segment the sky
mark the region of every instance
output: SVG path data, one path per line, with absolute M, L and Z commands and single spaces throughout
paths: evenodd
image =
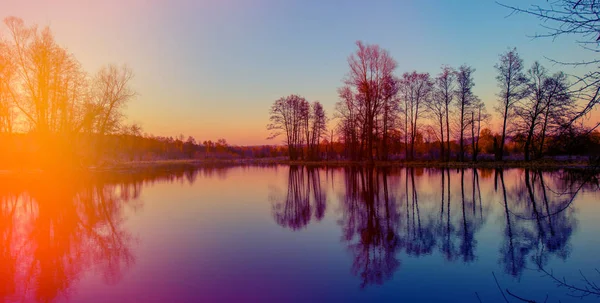
M 510 15 L 510 11 L 491 0 L 412 1 L 233 0 L 1 0 L 0 17 L 14 16 L 22 18 L 28 24 L 49 25 L 58 43 L 74 54 L 88 72 L 93 73 L 106 64 L 128 64 L 136 74 L 131 84 L 138 94 L 128 105 L 125 111 L 129 123 L 140 123 L 146 133 L 163 136 L 193 136 L 198 141 L 225 138 L 230 145 L 281 144 L 279 139 L 267 140 L 269 133 L 266 129 L 271 104 L 278 98 L 292 94 L 299 94 L 311 101 L 321 101 L 329 116 L 333 115 L 337 92 L 348 70 L 347 57 L 356 50 L 355 41 L 360 40 L 386 48 L 398 63 L 397 75 L 415 70 L 436 75 L 444 64 L 456 67 L 465 63 L 475 68 L 475 93 L 485 102 L 489 112 L 494 112 L 498 89 L 495 79 L 495 68 L 499 54 L 515 46 L 528 67 L 537 59 L 551 71 L 579 72 L 571 67 L 557 66 L 545 58 L 567 61 L 589 58 L 592 54 L 577 47 L 570 38 L 556 39 L 532 39 L 532 35 L 543 31 L 538 20 L 525 14 Z M 499 0 L 506 4 L 525 7 L 533 3 L 546 4 L 545 0 Z M 492 130 L 500 127 L 497 117 L 490 122 Z M 595 120 L 600 116 L 597 109 L 593 114 Z

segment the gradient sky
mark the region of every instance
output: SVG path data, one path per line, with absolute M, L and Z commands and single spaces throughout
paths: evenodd
M 311 101 L 320 100 L 331 117 L 337 98 L 336 90 L 347 72 L 347 58 L 355 49 L 355 40 L 377 44 L 388 50 L 398 63 L 397 75 L 413 70 L 437 74 L 442 63 L 457 67 L 465 62 L 475 68 L 475 93 L 486 103 L 489 112 L 493 112 L 497 90 L 494 66 L 500 54 L 510 47 L 517 47 L 527 67 L 536 59 L 553 72 L 560 68 L 569 73 L 577 72 L 570 68 L 552 65 L 544 56 L 565 61 L 589 58 L 591 54 L 577 47 L 571 39 L 543 40 L 527 37 L 543 30 L 537 19 L 522 14 L 506 17 L 511 13 L 491 0 L 467 1 L 382 1 L 190 0 L 1 0 L 0 17 L 13 16 L 22 17 L 27 24 L 50 25 L 58 42 L 69 49 L 91 74 L 106 63 L 126 63 L 134 70 L 135 78 L 131 85 L 140 94 L 127 108 L 128 121 L 141 124 L 145 132 L 162 136 L 192 135 L 198 140 L 226 138 L 230 144 L 279 144 L 280 140 L 266 140 L 269 107 L 277 98 L 294 93 L 302 95 Z M 545 4 L 545 0 L 504 0 L 503 3 L 526 6 L 530 3 Z M 491 128 L 497 128 L 496 118 Z

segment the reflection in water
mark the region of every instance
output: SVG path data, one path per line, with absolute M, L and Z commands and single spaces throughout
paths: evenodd
M 322 190 L 319 169 L 300 166 L 290 166 L 289 170 L 288 181 L 287 195 L 283 196 L 277 193 L 273 193 L 270 198 L 273 204 L 273 215 L 277 223 L 284 227 L 288 227 L 294 230 L 300 229 L 304 227 L 309 223 L 314 212 L 315 218 L 319 221 L 324 217 L 326 206 L 326 192 Z
M 506 219 L 505 240 L 501 250 L 503 257 L 501 261 L 504 265 L 505 272 L 518 277 L 527 266 L 528 258 L 540 267 L 546 265 L 550 254 L 564 260 L 568 257 L 571 249 L 568 242 L 576 226 L 576 222 L 573 208 L 568 207 L 575 198 L 581 187 L 575 189 L 572 184 L 556 184 L 552 187 L 541 172 L 535 172 L 525 169 L 524 174 L 524 184 L 518 184 L 507 190 L 502 170 L 497 172 L 498 176 L 502 185 L 502 193 Z
M 294 247 L 304 241 L 310 258 L 344 261 L 322 263 L 324 268 L 311 268 L 319 275 L 339 266 L 349 277 L 353 290 L 374 285 L 395 285 L 390 280 L 397 278 L 417 281 L 422 267 L 424 276 L 431 265 L 440 273 L 439 277 L 425 277 L 429 281 L 448 285 L 445 292 L 458 285 L 448 280 L 461 273 L 483 279 L 477 271 L 492 264 L 504 285 L 528 276 L 525 269 L 538 269 L 545 273 L 552 272 L 553 259 L 578 264 L 574 254 L 581 251 L 581 238 L 575 237 L 579 222 L 573 201 L 581 191 L 598 191 L 598 180 L 572 171 L 543 172 L 530 170 L 387 168 L 350 167 L 331 169 L 297 166 L 285 166 L 270 170 L 236 168 L 237 173 L 228 173 L 229 167 L 75 176 L 38 175 L 2 177 L 0 181 L 0 302 L 25 301 L 51 302 L 67 298 L 81 285 L 89 285 L 88 277 L 99 278 L 106 284 L 120 284 L 127 290 L 142 282 L 124 274 L 140 270 L 140 263 L 166 277 L 188 277 L 200 279 L 203 283 L 234 287 L 249 270 L 266 270 L 273 262 L 288 268 L 280 273 L 276 267 L 254 283 L 262 285 L 298 286 L 284 279 L 297 270 L 294 279 L 301 279 L 306 272 L 302 257 L 288 255 L 274 260 L 254 238 L 272 227 L 272 220 L 289 232 L 302 237 L 287 237 L 287 233 L 278 233 L 278 243 L 266 243 L 269 250 L 275 245 Z M 188 196 L 217 197 L 216 205 L 194 200 L 172 209 L 175 215 L 187 212 L 181 225 L 173 224 L 166 215 L 159 223 L 175 226 L 164 235 L 176 235 L 164 243 L 153 231 L 157 214 L 161 215 L 170 206 L 155 208 L 157 203 L 149 203 L 143 213 L 140 196 L 144 188 L 155 183 L 174 183 L 178 189 L 168 193 L 177 201 Z M 230 200 L 220 200 L 222 190 L 242 180 L 256 176 L 276 177 L 281 168 L 287 173 L 283 188 L 272 187 L 266 204 L 232 203 L 251 193 L 244 192 Z M 138 244 L 149 242 L 164 248 L 162 259 L 180 262 L 170 268 L 146 259 Z M 153 213 L 144 220 L 138 235 L 131 232 L 127 217 Z M 185 299 L 214 293 L 183 287 Z M 220 213 L 236 208 L 235 222 L 229 217 L 201 217 Z M 261 231 L 251 233 L 228 230 L 215 236 L 214 231 L 224 231 L 224 226 Z M 212 267 L 197 260 L 205 252 L 217 265 Z M 156 293 L 173 291 L 172 285 L 145 291 Z M 344 255 L 322 255 L 340 248 L 348 253 Z M 333 244 L 314 246 L 311 241 L 318 238 Z M 318 234 L 308 232 L 311 223 L 319 227 Z M 269 256 L 268 265 L 260 262 L 262 256 Z M 448 263 L 448 267 L 439 266 L 436 260 Z M 497 295 L 497 290 L 492 279 L 489 283 Z M 266 216 L 268 223 L 253 216 Z M 321 281 L 312 273 L 311 282 Z M 195 244 L 188 239 L 203 239 Z M 202 281 L 205 271 L 211 275 Z M 249 255 L 236 253 L 245 249 Z M 222 271 L 228 274 L 212 276 Z M 157 283 L 167 282 L 159 277 Z M 200 195 L 196 190 L 207 190 Z M 341 274 L 340 285 L 345 282 Z M 186 196 L 176 196 L 185 191 Z
M 477 233 L 485 224 L 491 212 L 495 197 L 493 193 L 482 194 L 480 183 L 480 172 L 484 179 L 490 179 L 493 171 L 488 169 L 428 170 L 425 177 L 423 169 L 409 168 L 404 169 L 348 167 L 343 169 L 344 189 L 338 193 L 343 216 L 338 221 L 342 231 L 342 239 L 353 257 L 351 272 L 361 279 L 361 288 L 373 284 L 382 284 L 393 276 L 400 267 L 400 253 L 417 257 L 431 254 L 438 251 L 446 261 L 470 263 L 477 260 Z M 585 182 L 581 182 L 570 171 L 547 174 L 537 171 L 523 170 L 523 182 L 516 180 L 506 183 L 504 170 L 495 170 L 494 192 L 500 191 L 499 195 L 504 225 L 504 235 L 500 250 L 500 263 L 508 275 L 519 277 L 530 261 L 533 265 L 544 266 L 552 255 L 564 260 L 569 256 L 570 248 L 568 242 L 576 226 L 574 209 L 569 206 Z M 278 224 L 296 230 L 307 226 L 316 207 L 315 218 L 320 219 L 319 205 L 325 209 L 325 195 L 322 190 L 318 170 L 290 166 L 287 195 L 283 198 L 272 199 L 274 217 Z M 423 180 L 432 177 L 440 178 L 438 183 Z M 440 188 L 431 188 L 436 183 Z
M 340 222 L 343 230 L 343 240 L 348 243 L 348 248 L 354 257 L 352 268 L 353 274 L 360 276 L 362 280 L 362 287 L 372 283 L 381 284 L 392 276 L 400 264 L 396 257 L 396 251 L 401 245 L 401 240 L 397 234 L 400 215 L 397 211 L 395 195 L 389 193 L 389 187 L 386 170 L 376 171 L 369 169 L 349 168 L 345 170 L 346 188 L 342 205 L 344 215 Z
M 437 245 L 447 261 L 453 261 L 458 257 L 466 263 L 475 260 L 475 232 L 481 227 L 484 218 L 477 173 L 473 172 L 473 182 L 472 197 L 468 198 L 465 193 L 465 171 L 460 171 L 460 200 L 456 199 L 459 205 L 452 205 L 451 179 L 449 170 L 441 171 L 441 190 L 433 193 L 440 195 L 441 205 L 439 210 L 426 200 L 425 205 L 420 201 L 419 195 L 432 193 L 420 191 L 419 185 L 415 180 L 415 175 L 423 172 L 413 168 L 404 170 L 404 179 L 402 183 L 402 173 L 391 176 L 389 170 L 380 170 L 351 168 L 346 170 L 346 192 L 342 195 L 343 201 L 344 215 L 341 223 L 345 241 L 349 243 L 349 249 L 353 252 L 355 261 L 351 271 L 361 277 L 363 287 L 369 284 L 381 284 L 392 276 L 399 266 L 398 253 L 402 252 L 410 256 L 420 256 L 432 254 Z
M 89 268 L 94 267 L 103 273 L 104 280 L 108 283 L 118 282 L 124 270 L 133 264 L 135 259 L 130 248 L 133 238 L 123 227 L 123 210 L 128 207 L 137 208 L 136 200 L 139 194 L 139 184 L 123 183 L 85 182 L 78 178 L 52 178 L 41 178 L 33 182 L 25 182 L 21 180 L 3 181 L 0 190 L 0 257 L 1 263 L 0 298 L 32 298 L 41 302 L 49 302 L 62 295 L 67 296 L 71 286 Z
M 198 170 L 182 170 L 174 173 L 156 172 L 141 174 L 126 174 L 83 176 L 51 176 L 5 177 L 0 183 L 0 301 L 12 301 L 33 300 L 41 302 L 50 302 L 56 299 L 68 297 L 73 285 L 88 271 L 98 271 L 106 284 L 115 284 L 119 282 L 124 272 L 136 262 L 132 247 L 137 239 L 124 227 L 126 211 L 138 211 L 142 205 L 139 196 L 144 183 L 184 181 L 184 176 L 191 184 L 198 174 Z M 224 169 L 205 169 L 204 174 L 223 173 Z

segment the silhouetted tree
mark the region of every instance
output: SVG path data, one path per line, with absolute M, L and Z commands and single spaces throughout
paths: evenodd
M 470 123 L 469 116 L 470 108 L 475 101 L 477 103 L 478 97 L 473 94 L 472 89 L 474 86 L 473 74 L 475 69 L 466 65 L 462 65 L 456 72 L 456 106 L 458 111 L 459 139 L 459 144 L 460 148 L 458 158 L 460 162 L 464 161 L 465 152 L 464 143 L 464 135 Z
M 285 141 L 288 147 L 290 160 L 297 160 L 302 154 L 302 142 L 304 137 L 303 133 L 304 129 L 307 125 L 308 120 L 307 118 L 309 105 L 305 98 L 297 95 L 291 95 L 279 99 L 272 105 L 270 113 L 270 123 L 266 128 L 271 131 L 269 138 L 270 140 L 282 134 L 285 134 Z
M 418 73 L 414 71 L 410 73 L 404 73 L 400 81 L 400 93 L 403 104 L 403 109 L 405 117 L 405 131 L 406 157 L 411 160 L 415 158 L 415 140 L 416 140 L 419 128 L 419 118 L 423 116 L 431 100 L 431 93 L 433 88 L 433 84 L 428 73 Z
M 573 41 L 582 48 L 592 52 L 592 59 L 580 61 L 578 58 L 570 62 L 560 62 L 552 60 L 557 63 L 573 66 L 597 66 L 600 62 L 597 55 L 600 50 L 600 24 L 597 17 L 600 13 L 600 2 L 596 0 L 558 0 L 549 2 L 544 5 L 535 5 L 528 8 L 523 8 L 501 4 L 503 6 L 510 9 L 514 12 L 519 12 L 528 14 L 538 18 L 543 22 L 543 26 L 546 32 L 534 36 L 538 38 L 555 38 L 563 36 L 573 36 L 578 38 Z M 573 116 L 570 121 L 571 123 L 584 116 L 588 113 L 598 104 L 600 95 L 600 72 L 597 67 L 574 78 L 578 79 L 571 89 L 571 93 L 576 93 L 578 98 L 587 100 L 587 104 L 579 110 L 578 114 Z M 600 125 L 599 121 L 596 126 Z
M 393 78 L 393 72 L 397 65 L 396 61 L 390 56 L 387 50 L 382 49 L 377 45 L 368 45 L 358 40 L 357 45 L 358 49 L 355 53 L 350 55 L 348 59 L 350 70 L 347 76 L 344 80 L 345 86 L 340 89 L 340 96 L 342 100 L 337 107 L 337 110 L 342 113 L 343 117 L 357 119 L 357 121 L 342 121 L 344 128 L 351 126 L 360 128 L 361 145 L 365 146 L 360 158 L 369 160 L 373 162 L 373 151 L 375 138 L 376 122 L 377 117 L 381 112 L 385 102 L 386 96 L 385 92 L 387 87 L 386 82 Z
M 479 143 L 481 136 L 481 123 L 488 120 L 489 116 L 486 111 L 485 104 L 479 98 L 475 98 L 474 102 L 471 105 L 470 110 L 471 116 L 469 124 L 471 125 L 471 131 L 472 161 L 475 162 L 477 161 L 477 157 L 480 151 Z
M 434 85 L 432 99 L 429 104 L 429 108 L 435 121 L 439 125 L 440 150 L 441 154 L 440 159 L 447 161 L 449 161 L 450 155 L 450 122 L 449 118 L 451 105 L 455 95 L 455 87 L 456 73 L 451 67 L 443 66 L 442 70 L 434 80 Z M 445 149 L 443 144 L 447 144 Z M 446 135 L 444 138 L 444 130 Z M 444 142 L 445 139 L 448 142 Z
M 523 62 L 517 52 L 516 48 L 513 48 L 500 55 L 500 62 L 494 65 L 499 74 L 495 77 L 501 90 L 498 95 L 499 104 L 497 108 L 498 112 L 502 115 L 503 124 L 501 137 L 496 155 L 496 160 L 501 160 L 503 159 L 507 128 L 507 123 L 513 113 L 515 103 L 522 99 L 525 95 L 526 91 L 527 78 L 523 72 Z

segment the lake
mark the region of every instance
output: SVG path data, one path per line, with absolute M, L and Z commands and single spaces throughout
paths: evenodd
M 82 176 L 71 175 L 25 174 L 0 176 L 0 302 L 263 302 L 268 301 L 301 302 L 401 301 L 406 302 L 497 302 L 518 302 L 516 296 L 540 302 L 581 302 L 578 296 L 586 294 L 572 287 L 589 288 L 585 281 L 600 284 L 600 240 L 600 193 L 596 177 L 570 170 L 542 171 L 527 170 L 394 168 L 368 169 L 355 167 L 321 168 L 278 166 L 237 166 L 137 173 L 100 173 Z M 599 300 L 599 296 L 592 294 L 583 298 L 583 302 Z

